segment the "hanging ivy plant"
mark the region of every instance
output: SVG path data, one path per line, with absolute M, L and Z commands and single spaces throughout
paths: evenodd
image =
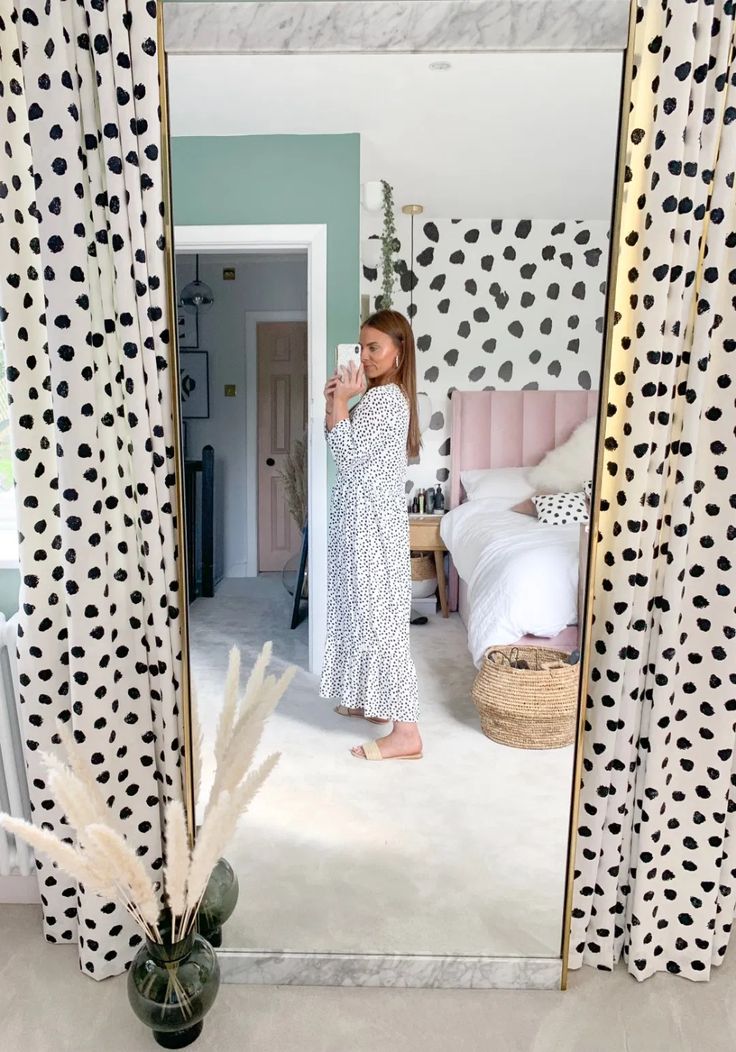
M 395 274 L 393 257 L 398 248 L 394 215 L 393 188 L 386 180 L 382 180 L 383 194 L 383 230 L 381 238 L 382 244 L 382 293 L 380 299 L 381 309 L 391 309 L 393 302 L 393 294 Z

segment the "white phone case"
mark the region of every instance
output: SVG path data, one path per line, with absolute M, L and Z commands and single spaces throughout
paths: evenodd
M 359 344 L 339 344 L 336 348 L 336 367 L 338 370 L 345 369 L 351 362 L 355 364 L 357 369 L 360 365 L 361 348 Z

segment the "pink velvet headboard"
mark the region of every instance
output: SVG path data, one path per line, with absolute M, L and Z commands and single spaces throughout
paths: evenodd
M 599 392 L 579 390 L 467 391 L 454 390 L 451 400 L 452 425 L 451 434 L 451 474 L 449 508 L 454 508 L 464 500 L 465 495 L 461 485 L 460 471 L 496 467 L 523 467 L 536 465 L 546 453 L 566 440 L 578 424 L 597 412 Z M 457 608 L 458 581 L 456 570 L 451 565 L 450 580 L 450 603 L 452 610 Z

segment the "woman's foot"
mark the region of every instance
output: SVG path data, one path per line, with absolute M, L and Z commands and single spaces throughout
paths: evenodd
M 405 756 L 414 756 L 422 753 L 422 740 L 416 723 L 400 723 L 396 722 L 392 731 L 387 735 L 377 740 L 377 745 L 383 757 L 387 759 Z M 352 755 L 358 758 L 365 758 L 365 753 L 362 745 L 356 745 L 351 750 Z
M 338 705 L 333 709 L 336 713 L 342 716 L 366 719 L 369 722 L 376 724 L 388 724 L 391 720 L 374 717 L 366 717 L 363 708 L 350 708 L 344 705 Z

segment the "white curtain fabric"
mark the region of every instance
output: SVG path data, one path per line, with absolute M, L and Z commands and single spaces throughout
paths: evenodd
M 736 79 L 733 3 L 646 0 L 638 8 L 632 107 L 628 119 L 627 172 L 615 300 L 616 318 L 604 455 L 583 783 L 575 877 L 571 964 L 611 968 L 622 952 L 631 973 L 641 980 L 660 970 L 704 980 L 726 952 L 736 901 L 736 734 L 736 573 L 736 440 L 734 436 L 736 381 Z
M 22 708 L 34 821 L 63 835 L 65 819 L 47 792 L 37 752 L 58 747 L 55 720 L 68 721 L 97 771 L 120 829 L 155 873 L 162 864 L 161 807 L 165 796 L 182 797 L 179 693 L 181 646 L 176 551 L 173 426 L 167 359 L 169 338 L 166 301 L 155 2 L 115 0 L 25 0 L 15 6 L 0 2 L 0 150 L 0 317 L 6 352 L 20 540 L 21 578 L 19 652 Z M 50 941 L 78 941 L 81 968 L 96 979 L 124 970 L 141 938 L 122 909 L 83 892 L 46 861 L 38 859 L 45 934 Z

